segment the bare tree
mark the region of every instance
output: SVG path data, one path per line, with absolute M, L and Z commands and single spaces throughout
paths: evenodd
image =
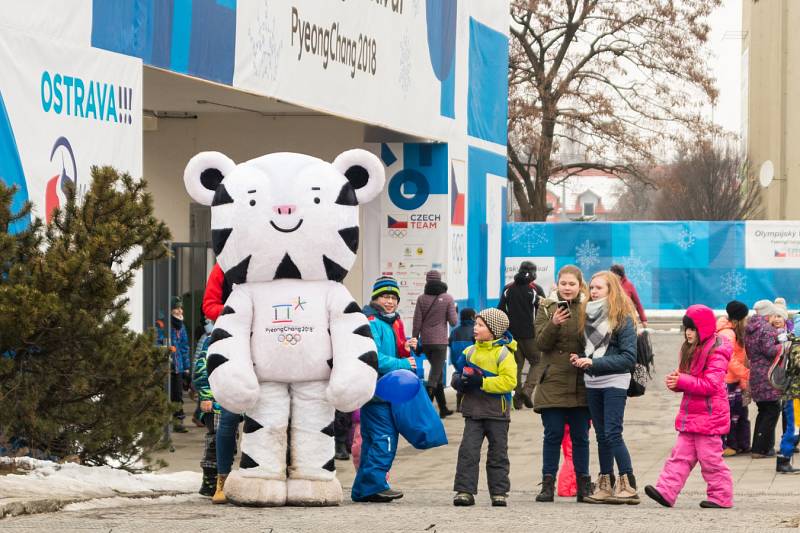
M 708 133 L 714 127 L 701 117 L 702 105 L 716 99 L 717 92 L 708 69 L 706 42 L 710 31 L 705 19 L 722 0 L 511 0 L 509 82 L 509 177 L 524 220 L 545 220 L 549 210 L 546 201 L 546 186 L 552 175 L 595 168 L 627 177 L 640 175 L 639 168 L 653 164 L 655 153 L 676 141 L 687 127 L 696 134 Z M 580 148 L 582 161 L 561 162 L 557 160 L 559 145 L 566 141 Z
M 756 217 L 760 211 L 760 188 L 749 161 L 734 146 L 705 141 L 698 141 L 684 151 L 668 169 L 664 178 L 660 184 L 660 193 L 654 209 L 656 217 L 661 220 L 742 220 Z

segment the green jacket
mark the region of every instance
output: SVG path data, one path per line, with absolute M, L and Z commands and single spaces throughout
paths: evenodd
M 579 319 L 584 307 L 578 302 L 570 302 L 570 319 L 559 326 L 554 325 L 551 320 L 557 308 L 556 300 L 546 299 L 541 302 L 535 321 L 535 327 L 537 346 L 541 353 L 541 358 L 536 367 L 534 375 L 536 385 L 534 397 L 534 409 L 537 413 L 546 408 L 567 408 L 587 406 L 586 394 L 582 371 L 573 366 L 569 361 L 571 353 L 583 353 L 585 341 L 583 333 L 580 329 Z

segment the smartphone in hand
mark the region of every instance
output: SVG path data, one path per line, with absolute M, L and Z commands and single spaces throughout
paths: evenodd
M 566 301 L 557 301 L 557 308 L 560 310 L 566 310 L 567 314 L 567 316 L 570 316 L 571 312 L 570 314 L 569 303 Z

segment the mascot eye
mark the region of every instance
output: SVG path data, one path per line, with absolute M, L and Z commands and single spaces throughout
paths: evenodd
M 254 206 L 256 205 L 256 201 L 254 200 L 250 200 L 249 204 L 250 206 Z
M 318 198 L 314 198 L 314 202 L 315 204 L 319 204 L 321 200 L 317 197 Z

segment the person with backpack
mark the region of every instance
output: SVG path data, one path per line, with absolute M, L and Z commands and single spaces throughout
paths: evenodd
M 707 484 L 707 499 L 700 503 L 701 508 L 731 508 L 733 504 L 733 479 L 729 468 L 722 457 L 722 435 L 727 434 L 730 428 L 730 417 L 727 390 L 724 380 L 732 350 L 731 346 L 717 335 L 713 311 L 705 305 L 691 305 L 682 319 L 685 340 L 680 351 L 679 367 L 665 378 L 667 389 L 683 395 L 674 428 L 678 431 L 677 441 L 661 472 L 656 485 L 645 486 L 645 492 L 649 497 L 665 507 L 673 507 L 692 470 L 699 461 L 703 477 Z
M 509 317 L 510 324 L 509 331 L 517 342 L 519 347 L 516 352 L 517 376 L 517 385 L 514 393 L 513 404 L 515 409 L 520 409 L 524 406 L 530 408 L 534 407 L 531 397 L 536 384 L 533 379 L 534 369 L 539 359 L 539 354 L 536 346 L 534 322 L 535 313 L 541 299 L 546 298 L 543 289 L 535 283 L 537 267 L 533 262 L 523 260 L 513 281 L 504 288 L 497 307 Z M 525 361 L 529 364 L 528 374 L 524 384 L 521 380 Z
M 450 362 L 454 368 L 454 373 L 461 373 L 465 363 L 465 357 L 463 353 L 465 349 L 474 344 L 474 338 L 475 310 L 471 308 L 466 308 L 460 311 L 460 324 L 451 333 L 449 337 L 450 357 Z M 461 404 L 463 400 L 464 394 L 457 391 L 456 396 L 456 411 L 461 413 Z
M 600 474 L 594 492 L 584 500 L 589 503 L 634 504 L 640 503 L 630 455 L 622 435 L 624 414 L 631 374 L 635 364 L 637 344 L 635 322 L 635 311 L 631 302 L 624 292 L 617 276 L 609 271 L 595 273 L 590 282 L 589 289 L 590 299 L 585 308 L 583 327 L 585 342 L 584 352 L 580 356 L 574 352 L 570 358 L 572 365 L 583 370 L 588 404 L 597 439 Z M 613 468 L 616 461 L 619 477 L 615 480 Z

